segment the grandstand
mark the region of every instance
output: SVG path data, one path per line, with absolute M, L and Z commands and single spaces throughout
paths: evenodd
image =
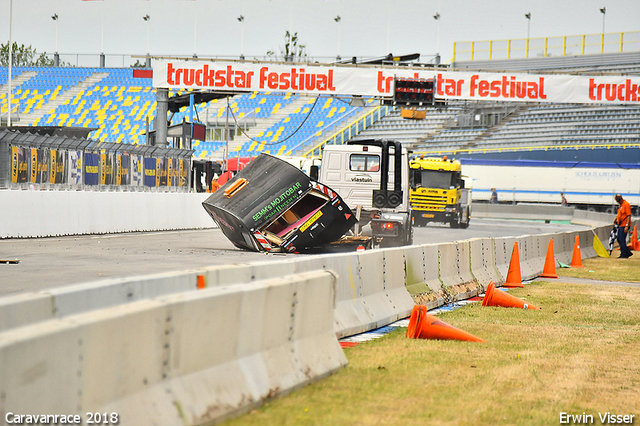
M 61 68 L 15 67 L 12 71 L 12 117 L 17 116 L 12 124 L 20 126 L 62 126 L 96 128 L 88 137 L 106 143 L 145 144 L 147 120 L 152 124 L 156 113 L 156 94 L 150 78 L 134 78 L 132 68 Z M 255 156 L 262 152 L 277 154 L 297 155 L 313 146 L 319 138 L 325 136 L 366 112 L 367 107 L 353 107 L 341 99 L 324 97 L 310 98 L 289 94 L 267 93 L 248 93 L 232 97 L 229 102 L 230 112 L 229 117 L 231 141 L 229 147 L 229 156 Z M 194 158 L 223 159 L 226 147 L 227 101 L 215 99 L 195 106 L 195 120 L 206 123 L 210 130 L 205 141 L 193 141 Z M 0 115 L 7 113 L 6 66 L 0 70 Z M 190 111 L 185 107 L 171 117 L 171 124 L 177 124 L 189 119 Z
M 588 147 L 592 149 L 607 149 L 607 153 L 600 157 L 601 161 L 628 161 L 630 153 L 629 148 L 640 149 L 640 107 L 635 105 L 514 103 L 504 103 L 499 107 L 489 102 L 453 101 L 445 108 L 427 108 L 425 120 L 407 120 L 402 118 L 399 110 L 394 111 L 358 135 L 356 139 L 377 138 L 395 138 L 410 146 L 415 152 L 430 155 L 448 154 L 470 156 L 488 156 L 492 158 L 516 158 L 558 159 L 554 150 L 571 149 L 575 151 Z M 630 75 L 640 75 L 640 52 L 570 57 L 536 58 L 529 59 L 468 61 L 453 64 L 457 69 L 482 71 L 513 69 L 521 71 L 542 72 L 556 71 L 588 75 L 612 73 L 622 73 Z M 580 156 L 585 160 L 594 161 L 594 154 L 585 151 L 571 154 L 575 160 Z M 640 159 L 636 152 L 633 157 Z M 548 151 L 549 155 L 539 155 Z M 517 151 L 518 156 L 511 155 Z M 612 156 L 613 151 L 619 154 Z
M 342 143 L 347 140 L 377 138 L 398 140 L 419 153 L 486 154 L 508 151 L 528 152 L 576 147 L 623 148 L 640 146 L 640 106 L 521 103 L 495 103 L 472 101 L 451 101 L 444 107 L 426 108 L 424 119 L 405 119 L 400 108 L 379 106 L 379 100 L 365 99 L 365 106 L 352 106 L 347 100 L 336 97 L 315 97 L 304 95 L 253 92 L 236 95 L 228 100 L 218 99 L 195 105 L 192 112 L 187 106 L 170 116 L 171 125 L 194 120 L 207 125 L 206 140 L 192 140 L 193 156 L 198 159 L 219 160 L 225 157 L 252 157 L 264 152 L 279 155 L 317 155 L 324 143 Z M 62 126 L 97 128 L 88 137 L 105 143 L 146 144 L 146 128 L 153 128 L 156 111 L 156 93 L 150 78 L 134 78 L 132 68 L 54 68 L 14 67 L 12 83 L 13 90 L 12 121 L 17 126 Z M 457 61 L 451 64 L 451 69 L 467 71 L 509 70 L 541 73 L 554 72 L 601 75 L 608 73 L 640 75 L 640 51 L 506 59 Z M 7 113 L 6 97 L 7 69 L 0 67 L 0 116 Z

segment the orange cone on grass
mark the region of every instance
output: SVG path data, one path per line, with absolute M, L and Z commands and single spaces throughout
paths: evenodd
M 548 278 L 558 278 L 556 271 L 555 262 L 555 258 L 553 244 L 553 239 L 549 239 L 549 243 L 546 258 L 543 270 L 543 272 L 539 277 Z
M 634 228 L 632 234 L 630 243 L 628 246 L 630 250 L 636 251 L 640 251 L 640 242 L 638 241 L 637 234 L 637 225 L 634 225 Z
M 519 287 L 523 288 L 524 286 L 522 283 L 520 264 L 519 257 L 519 253 L 518 242 L 516 241 L 513 249 L 509 267 L 507 277 L 504 286 L 509 287 Z
M 572 258 L 570 266 L 573 268 L 582 268 L 584 267 L 582 263 L 581 257 L 580 246 L 579 236 L 576 236 L 574 244 L 574 246 Z
M 511 307 L 525 309 L 539 310 L 539 308 L 520 299 L 496 288 L 492 280 L 488 286 L 484 298 L 482 302 L 482 306 Z
M 405 337 L 417 339 L 459 340 L 486 343 L 485 340 L 443 322 L 436 317 L 432 315 L 427 314 L 427 307 L 423 305 L 414 305 Z

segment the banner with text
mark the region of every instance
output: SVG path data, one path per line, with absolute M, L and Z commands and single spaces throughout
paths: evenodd
M 357 67 L 287 64 L 186 61 L 159 61 L 154 68 L 153 85 L 157 88 L 190 89 L 229 92 L 280 92 L 335 95 L 357 95 L 389 98 L 393 97 L 393 77 L 414 78 L 437 78 L 436 99 L 445 99 L 570 103 L 640 103 L 640 77 L 611 76 L 540 75 L 516 73 L 439 72 L 426 70 L 391 68 Z

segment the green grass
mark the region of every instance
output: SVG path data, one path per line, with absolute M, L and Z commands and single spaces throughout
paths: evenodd
M 334 375 L 283 397 L 275 399 L 248 414 L 229 421 L 225 425 L 488 425 L 542 425 L 559 424 L 559 413 L 591 414 L 599 425 L 598 412 L 640 415 L 640 309 L 640 289 L 628 287 L 569 285 L 558 282 L 537 282 L 509 292 L 540 307 L 541 311 L 486 307 L 476 303 L 439 315 L 443 321 L 485 339 L 487 343 L 406 339 L 402 327 L 382 338 L 345 349 L 349 365 Z
M 557 268 L 557 275 L 579 278 L 584 278 L 602 280 L 636 282 L 640 282 L 640 252 L 633 252 L 635 255 L 627 259 L 618 259 L 619 251 L 614 251 L 611 258 L 602 258 L 598 257 L 590 259 L 584 259 L 583 264 L 584 268 Z

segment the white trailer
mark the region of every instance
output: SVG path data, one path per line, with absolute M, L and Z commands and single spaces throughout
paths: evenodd
M 526 160 L 498 160 L 466 159 L 462 158 L 461 161 L 465 175 L 473 181 L 473 201 L 488 201 L 491 194 L 491 188 L 496 188 L 499 202 L 561 203 L 562 192 L 570 205 L 597 211 L 615 211 L 617 204 L 613 198 L 615 194 L 620 194 L 634 206 L 640 205 L 640 164 L 601 163 L 581 162 L 561 162 Z

